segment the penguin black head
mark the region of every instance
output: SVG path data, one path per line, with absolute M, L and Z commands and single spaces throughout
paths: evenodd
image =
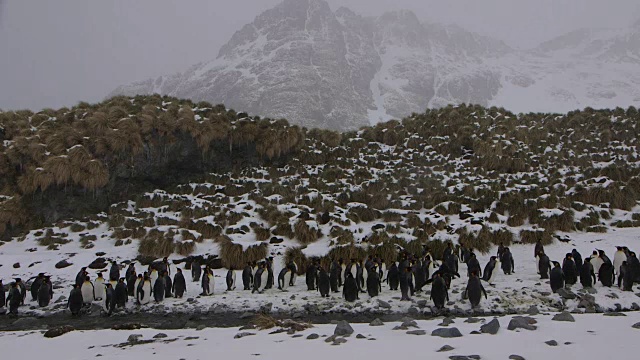
M 12 288 L 16 288 L 18 286 L 17 282 L 12 282 L 11 285 Z
M 180 273 L 182 272 L 182 269 L 178 268 L 177 267 L 177 272 Z
M 554 266 L 556 267 L 560 267 L 560 263 L 556 261 L 553 261 Z

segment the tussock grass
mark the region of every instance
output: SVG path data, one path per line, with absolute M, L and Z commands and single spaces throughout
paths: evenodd
M 290 319 L 282 320 L 278 320 L 268 315 L 264 314 L 259 314 L 253 319 L 252 324 L 255 325 L 258 329 L 263 330 L 270 329 L 276 327 L 287 329 L 292 329 L 296 331 L 303 331 L 313 327 L 311 323 L 298 322 Z
M 82 224 L 77 223 L 73 223 L 69 228 L 71 232 L 77 233 L 82 231 L 86 230 L 86 227 Z
M 140 255 L 154 257 L 156 258 L 167 257 L 173 253 L 175 249 L 175 245 L 173 237 L 162 236 L 159 232 L 149 232 L 143 239 L 139 241 L 138 252 Z
M 188 240 L 190 241 L 182 241 L 176 242 L 175 247 L 175 252 L 182 256 L 186 256 L 190 255 L 195 252 L 197 246 L 196 245 L 195 241 Z
M 232 268 L 241 269 L 249 262 L 262 260 L 266 258 L 268 254 L 268 245 L 264 243 L 253 245 L 244 250 L 241 244 L 234 243 L 227 237 L 223 236 L 219 236 L 216 240 L 220 249 L 220 254 L 223 264 L 226 268 Z
M 538 229 L 536 230 L 521 230 L 519 235 L 520 237 L 520 242 L 524 244 L 535 244 L 539 239 L 543 245 L 549 245 L 553 243 L 553 239 L 552 234 L 544 229 Z
M 318 241 L 318 234 L 316 230 L 312 228 L 302 219 L 301 219 L 296 222 L 294 227 L 294 231 L 295 237 L 301 244 L 306 245 Z

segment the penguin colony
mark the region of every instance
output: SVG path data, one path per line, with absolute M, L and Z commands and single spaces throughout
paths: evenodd
M 476 308 L 487 295 L 483 282 L 493 286 L 500 269 L 506 275 L 514 274 L 515 265 L 513 257 L 508 247 L 499 245 L 496 256 L 491 256 L 483 270 L 472 249 L 459 245 L 455 247 L 449 242 L 440 261 L 434 259 L 428 247 L 424 247 L 422 254 L 400 253 L 398 261 L 386 261 L 376 256 L 370 256 L 363 260 L 351 259 L 346 263 L 343 258 L 332 261 L 327 269 L 317 261 L 312 262 L 304 271 L 307 291 L 317 291 L 323 297 L 329 297 L 331 293 L 341 293 L 346 302 L 355 302 L 363 292 L 372 297 L 378 296 L 385 288 L 393 292 L 401 291 L 401 301 L 406 301 L 426 286 L 430 286 L 430 299 L 436 309 L 443 309 L 449 298 L 449 291 L 453 279 L 460 278 L 459 267 L 461 263 L 466 265 L 467 285 L 462 298 L 468 300 L 472 308 Z M 107 279 L 99 272 L 96 279 L 92 281 L 85 266 L 78 272 L 69 295 L 67 306 L 73 316 L 82 315 L 82 310 L 95 302 L 100 303 L 106 315 L 111 315 L 117 308 L 124 308 L 131 300 L 140 307 L 153 302 L 158 303 L 169 297 L 182 298 L 187 292 L 187 282 L 181 269 L 176 267 L 174 272 L 167 258 L 153 264 L 141 275 L 131 262 L 121 278 L 121 267 L 116 262 L 112 262 Z M 579 281 L 584 288 L 591 288 L 598 280 L 606 287 L 616 286 L 625 291 L 632 291 L 633 284 L 640 283 L 640 262 L 634 253 L 626 247 L 618 246 L 612 261 L 603 250 L 594 250 L 592 254 L 584 258 L 577 250 L 567 253 L 561 264 L 557 261 L 551 261 L 545 253 L 543 245 L 539 241 L 533 250 L 539 279 L 548 279 L 551 289 L 555 294 L 561 288 L 573 286 Z M 236 269 L 229 269 L 225 277 L 227 291 L 243 290 L 261 294 L 266 290 L 274 288 L 284 291 L 295 284 L 300 270 L 295 262 L 290 262 L 279 272 L 276 280 L 273 271 L 273 257 L 258 263 L 248 263 L 242 271 L 241 284 L 236 284 Z M 8 306 L 10 314 L 17 314 L 19 307 L 25 305 L 28 290 L 32 300 L 42 307 L 48 306 L 53 297 L 53 287 L 50 277 L 41 273 L 26 282 L 31 282 L 29 287 L 19 278 L 10 284 L 7 292 L 0 279 L 0 308 Z M 191 282 L 197 284 L 201 296 L 215 295 L 213 270 L 194 261 L 191 265 Z

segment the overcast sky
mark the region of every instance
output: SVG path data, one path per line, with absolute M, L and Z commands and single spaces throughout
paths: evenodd
M 5 109 L 58 107 L 74 105 L 79 101 L 99 101 L 118 85 L 183 70 L 190 65 L 216 57 L 218 50 L 234 32 L 253 20 L 261 12 L 277 4 L 282 0 L 112 0 L 0 0 L 0 108 Z M 468 29 L 503 40 L 512 46 L 526 48 L 557 35 L 582 27 L 611 27 L 626 26 L 640 17 L 640 1 L 633 0 L 328 0 L 332 8 L 346 6 L 363 15 L 377 15 L 392 9 L 410 9 L 425 21 L 457 24 Z

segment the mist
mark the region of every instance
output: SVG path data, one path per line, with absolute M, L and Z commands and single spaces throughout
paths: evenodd
M 234 2 L 201 0 L 169 1 L 162 0 L 114 1 L 60 0 L 0 1 L 0 108 L 7 110 L 27 108 L 35 110 L 50 107 L 72 106 L 80 101 L 98 102 L 119 85 L 183 70 L 193 64 L 215 58 L 219 49 L 233 34 L 263 11 L 277 4 L 281 0 L 243 0 Z M 464 0 L 452 1 L 430 0 L 328 0 L 333 10 L 343 5 L 363 15 L 376 16 L 393 9 L 411 9 L 423 21 L 454 24 L 481 34 L 497 38 L 516 48 L 530 48 L 555 36 L 583 27 L 613 27 L 626 26 L 640 17 L 640 7 L 636 1 L 622 0 L 604 2 L 597 0 L 541 0 L 537 1 L 509 0 Z

